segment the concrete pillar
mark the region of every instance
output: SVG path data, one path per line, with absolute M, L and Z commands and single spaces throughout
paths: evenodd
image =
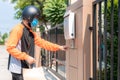
M 35 55 L 36 63 L 36 67 L 40 67 L 41 65 L 41 48 L 36 45 L 35 46 Z M 42 36 L 40 34 L 39 28 L 36 28 L 36 32 L 38 36 Z
M 75 25 L 75 30 L 76 38 L 73 40 L 66 40 L 66 45 L 70 47 L 71 47 L 72 44 L 70 43 L 74 43 L 74 48 L 69 48 L 71 49 L 67 50 L 66 55 L 66 72 L 67 80 L 89 80 L 90 77 L 92 77 L 92 31 L 89 30 L 89 28 L 92 24 L 91 25 L 92 21 L 92 1 L 94 0 L 76 0 L 74 3 L 69 5 L 67 9 L 68 10 L 74 11 L 76 20 Z

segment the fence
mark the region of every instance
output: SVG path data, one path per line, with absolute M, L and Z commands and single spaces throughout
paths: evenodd
M 93 80 L 120 80 L 120 0 L 97 0 L 93 2 Z
M 42 49 L 42 53 L 44 53 L 41 55 L 45 57 L 45 59 L 41 60 L 46 62 L 43 62 L 47 68 L 48 69 L 51 71 L 60 78 L 60 79 L 65 80 L 66 77 L 65 72 L 66 74 L 65 67 L 65 63 L 66 59 L 65 52 L 63 51 L 59 51 L 55 52 L 49 51 Z M 56 26 L 51 28 L 52 29 L 46 30 L 48 31 L 43 32 L 42 37 L 47 40 L 54 43 L 61 45 L 65 45 L 65 41 L 63 31 L 63 24 L 60 24 Z

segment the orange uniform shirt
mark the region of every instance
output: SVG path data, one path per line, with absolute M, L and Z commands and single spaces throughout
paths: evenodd
M 24 26 L 22 24 L 18 24 L 18 25 L 14 27 L 10 33 L 10 35 L 7 42 L 7 51 L 14 57 L 20 60 L 26 60 L 27 59 L 29 55 L 27 53 L 23 52 L 22 52 L 15 47 L 19 44 L 18 43 L 21 39 L 23 31 Z M 34 37 L 34 43 L 40 47 L 45 49 L 48 50 L 52 51 L 56 51 L 60 49 L 60 46 L 56 44 L 52 43 L 40 38 L 36 33 L 31 30 L 29 30 L 33 33 Z

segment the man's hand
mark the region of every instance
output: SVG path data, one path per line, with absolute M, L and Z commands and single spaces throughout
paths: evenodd
M 66 46 L 60 46 L 60 50 L 63 50 L 64 51 L 68 49 L 68 47 Z
M 29 56 L 26 60 L 29 64 L 32 64 L 36 62 L 36 61 L 33 57 Z

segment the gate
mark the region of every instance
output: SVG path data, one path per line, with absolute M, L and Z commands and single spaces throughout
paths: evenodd
M 120 80 L 120 0 L 97 0 L 93 2 L 93 80 Z
M 44 65 L 47 69 L 48 70 L 49 70 L 62 80 L 65 80 L 66 78 L 66 74 L 65 76 L 66 72 L 65 67 L 66 63 L 65 65 L 66 59 L 66 55 L 65 51 L 58 51 L 54 52 L 52 51 L 48 51 L 44 49 L 42 49 L 41 54 L 42 52 L 42 57 L 45 57 L 42 59 L 43 67 Z M 54 43 L 61 45 L 65 45 L 65 41 L 63 31 L 63 23 L 59 24 L 54 27 L 53 27 L 50 29 L 42 33 L 42 37 L 47 40 Z

